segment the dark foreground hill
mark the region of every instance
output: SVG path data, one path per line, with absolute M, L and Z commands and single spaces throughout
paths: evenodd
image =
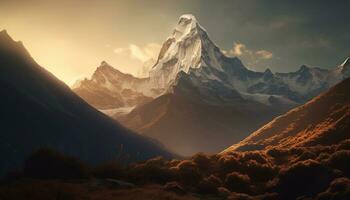
M 119 159 L 125 162 L 147 159 L 161 155 L 169 158 L 172 154 L 164 150 L 162 146 L 153 140 L 134 133 L 125 128 L 90 106 L 73 92 L 62 82 L 35 62 L 24 47 L 22 43 L 13 41 L 5 31 L 1 31 L 0 36 L 0 90 L 1 94 L 0 103 L 0 173 L 16 167 L 35 149 L 41 147 L 50 147 L 62 152 L 79 158 L 92 164 L 112 159 Z

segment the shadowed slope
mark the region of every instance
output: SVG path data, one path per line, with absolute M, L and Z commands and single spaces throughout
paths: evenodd
M 66 85 L 40 66 L 34 61 L 21 43 L 13 41 L 6 32 L 2 31 L 0 35 L 0 88 L 2 96 L 0 100 L 1 111 L 0 118 L 1 129 L 0 138 L 0 154 L 1 158 L 0 173 L 18 166 L 32 150 L 41 147 L 51 147 L 63 152 L 80 158 L 93 164 L 114 158 L 118 158 L 126 162 L 139 160 L 161 155 L 167 157 L 172 156 L 156 142 L 148 138 L 140 136 L 128 130 L 106 116 L 94 109 L 69 89 Z

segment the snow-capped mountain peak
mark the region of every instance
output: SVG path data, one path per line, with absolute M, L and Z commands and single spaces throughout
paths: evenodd
M 203 67 L 209 67 L 215 70 L 224 71 L 220 62 L 220 60 L 223 56 L 220 50 L 210 39 L 207 33 L 194 16 L 190 14 L 186 14 L 181 16 L 171 36 L 164 42 L 156 63 L 150 72 L 150 77 L 154 87 L 166 90 L 168 88 L 174 83 L 178 73 L 182 71 L 189 74 L 190 69 L 197 69 Z
M 175 28 L 171 37 L 174 38 L 175 38 L 176 41 L 183 40 L 184 38 L 193 36 L 193 34 L 197 34 L 199 32 L 197 31 L 203 30 L 204 32 L 204 28 L 201 26 L 200 25 L 194 15 L 190 14 L 184 14 L 186 15 L 182 15 L 179 19 L 178 24 Z

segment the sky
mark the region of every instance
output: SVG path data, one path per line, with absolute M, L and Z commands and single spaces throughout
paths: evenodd
M 302 64 L 324 68 L 332 68 L 342 63 L 350 54 L 350 36 L 349 15 L 350 1 L 344 0 L 288 0 L 148 0 L 77 0 L 73 1 L 63 0 L 0 0 L 0 29 L 5 29 L 16 40 L 22 41 L 36 61 L 70 86 L 78 79 L 90 76 L 102 61 L 106 61 L 113 66 L 123 72 L 138 75 L 144 63 L 156 58 L 162 44 L 171 33 L 181 15 L 189 13 L 194 14 L 199 22 L 207 31 L 211 39 L 229 56 L 238 56 L 248 68 L 258 71 L 263 71 L 268 67 L 274 72 L 283 72 L 296 71 Z

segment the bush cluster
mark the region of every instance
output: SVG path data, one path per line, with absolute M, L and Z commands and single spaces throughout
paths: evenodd
M 22 171 L 11 174 L 7 177 L 28 177 L 36 179 L 80 179 L 87 178 L 110 179 L 117 179 L 139 185 L 148 184 L 159 184 L 164 186 L 164 190 L 171 191 L 178 194 L 193 193 L 236 199 L 282 199 L 286 200 L 293 199 L 313 199 L 317 200 L 330 199 L 348 199 L 350 190 L 350 140 L 346 140 L 338 144 L 328 146 L 296 147 L 288 149 L 274 148 L 262 151 L 236 152 L 214 155 L 208 155 L 200 153 L 183 160 L 168 160 L 158 157 L 142 162 L 124 166 L 113 161 L 94 167 L 90 168 L 79 160 L 61 154 L 49 149 L 42 149 L 33 153 L 27 160 Z

